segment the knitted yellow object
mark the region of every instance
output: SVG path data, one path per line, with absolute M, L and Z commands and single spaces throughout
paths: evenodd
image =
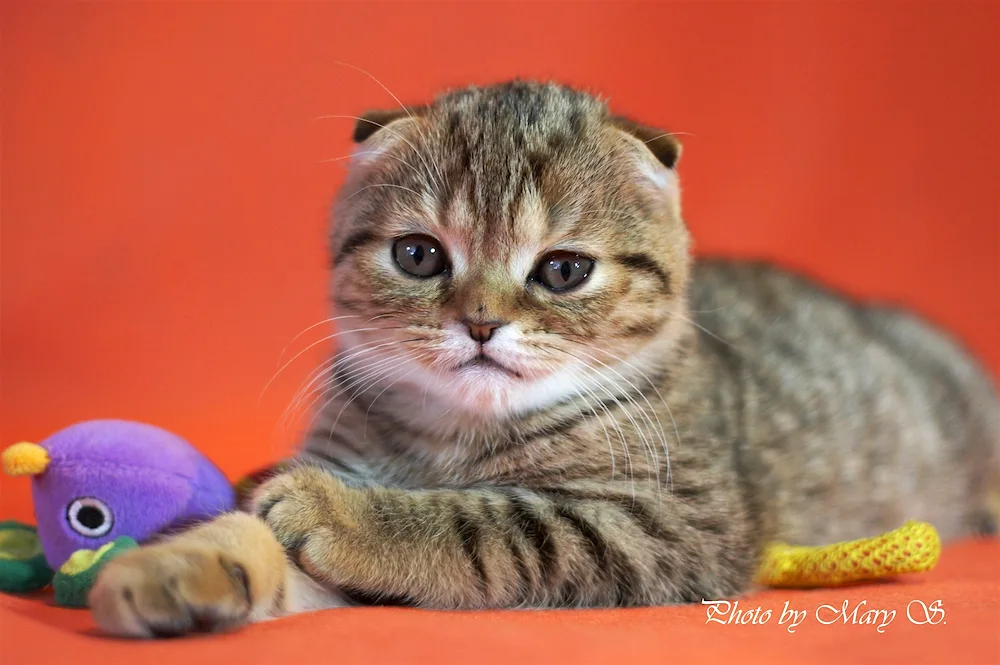
M 895 576 L 902 574 L 928 571 L 936 565 L 941 551 L 940 539 L 934 527 L 926 523 L 910 521 L 900 528 L 880 536 L 818 547 L 791 546 L 779 543 L 773 544 L 766 548 L 755 582 L 764 586 L 790 588 L 826 587 Z

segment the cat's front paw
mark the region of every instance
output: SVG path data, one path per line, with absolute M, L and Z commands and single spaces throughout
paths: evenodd
M 310 574 L 321 579 L 329 576 L 337 544 L 337 532 L 357 526 L 351 515 L 357 499 L 354 492 L 329 473 L 313 467 L 299 467 L 282 474 L 267 482 L 256 492 L 252 504 L 252 512 L 265 521 L 293 560 Z
M 253 600 L 246 568 L 234 558 L 217 548 L 211 547 L 164 544 L 126 552 L 109 562 L 100 573 L 88 599 L 95 620 L 104 631 L 113 636 L 139 638 L 176 636 L 196 632 L 218 631 L 236 627 L 249 621 Z

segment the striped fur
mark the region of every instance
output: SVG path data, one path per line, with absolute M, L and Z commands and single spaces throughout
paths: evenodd
M 809 545 L 871 535 L 911 518 L 929 520 L 949 539 L 996 524 L 988 495 L 996 480 L 1000 434 L 996 394 L 988 378 L 956 343 L 908 314 L 850 300 L 770 266 L 713 261 L 692 265 L 674 168 L 681 149 L 671 137 L 615 116 L 590 95 L 554 85 L 517 83 L 456 91 L 425 107 L 367 115 L 359 124 L 356 162 L 336 204 L 331 250 L 340 350 L 326 367 L 316 428 L 302 445 L 301 464 L 266 484 L 255 499 L 253 524 L 224 520 L 110 563 L 91 599 L 101 626 L 120 634 L 147 635 L 203 628 L 206 607 L 222 626 L 266 615 L 342 603 L 385 603 L 440 608 L 609 607 L 666 604 L 729 596 L 747 590 L 762 544 L 775 538 Z M 392 264 L 393 239 L 416 233 L 436 237 L 449 256 L 448 270 L 432 278 L 416 280 Z M 532 278 L 534 264 L 553 248 L 575 251 L 595 259 L 593 274 L 576 290 L 553 294 Z M 216 575 L 246 581 L 213 599 L 169 587 L 186 561 L 206 551 L 219 553 Z M 504 323 L 481 348 L 463 329 L 461 320 Z M 508 369 L 464 364 L 481 351 Z M 185 624 L 175 607 L 198 607 L 201 622 Z

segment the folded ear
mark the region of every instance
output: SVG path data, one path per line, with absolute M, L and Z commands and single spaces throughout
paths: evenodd
M 422 113 L 422 107 L 408 109 L 404 108 L 389 110 L 370 110 L 361 115 L 356 122 L 352 138 L 355 143 L 361 143 L 380 130 L 398 120 L 416 116 Z
M 656 158 L 660 162 L 668 168 L 673 169 L 679 160 L 682 149 L 681 144 L 670 133 L 657 129 L 645 126 L 623 117 L 614 116 L 610 119 L 615 126 L 643 142 Z

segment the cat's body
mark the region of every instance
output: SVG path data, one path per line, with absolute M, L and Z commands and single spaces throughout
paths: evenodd
M 305 464 L 263 486 L 249 515 L 233 515 L 110 563 L 90 599 L 99 622 L 114 634 L 147 635 L 184 632 L 340 602 L 393 602 L 445 608 L 645 605 L 731 596 L 748 588 L 761 546 L 774 538 L 808 545 L 871 535 L 912 518 L 930 521 L 949 539 L 990 523 L 988 491 L 996 479 L 1000 425 L 995 392 L 981 369 L 945 336 L 906 314 L 853 303 L 799 278 L 766 266 L 711 261 L 692 268 L 673 167 L 680 150 L 671 138 L 612 116 L 591 97 L 555 86 L 513 84 L 457 92 L 422 110 L 367 116 L 355 135 L 363 145 L 338 203 L 333 237 L 334 279 L 342 350 L 329 366 L 317 422 L 302 451 Z
M 993 530 L 984 502 L 991 472 L 995 484 L 1000 421 L 995 392 L 988 377 L 953 339 L 911 314 L 891 307 L 854 302 L 798 276 L 765 265 L 711 261 L 696 266 L 690 298 L 696 321 L 712 335 L 701 335 L 707 353 L 723 358 L 725 370 L 716 383 L 733 382 L 739 410 L 731 418 L 740 424 L 738 439 L 745 448 L 742 473 L 750 486 L 766 537 L 803 544 L 822 544 L 878 534 L 913 518 L 935 523 L 946 541 L 976 531 Z

